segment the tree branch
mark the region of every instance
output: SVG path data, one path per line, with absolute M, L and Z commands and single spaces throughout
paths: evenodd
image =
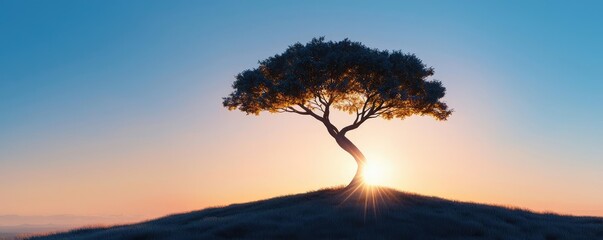
M 316 96 L 320 102 L 321 103 L 324 105 L 328 105 L 328 102 L 324 96 L 323 97 L 321 93 L 317 93 Z
M 334 137 L 339 133 L 339 130 L 331 123 L 329 119 L 330 107 L 330 103 L 326 102 L 328 103 L 324 106 L 324 112 L 322 117 L 313 112 L 312 110 L 302 104 L 298 104 L 298 107 L 299 106 L 303 109 L 310 115 L 323 123 L 327 129 L 329 134 Z
M 306 115 L 310 115 L 320 121 L 323 121 L 323 118 L 315 113 L 310 109 L 302 104 L 298 104 L 298 106 L 304 110 L 306 114 Z
M 308 101 L 313 108 L 315 108 L 324 113 L 325 109 L 324 111 L 323 105 L 318 102 L 318 101 L 321 101 L 316 99 L 317 98 L 313 99 Z
M 309 115 L 311 114 L 305 111 L 301 111 L 297 109 L 296 109 L 293 107 L 287 107 L 279 109 L 281 113 L 282 112 L 286 112 L 295 113 L 303 115 Z
M 369 119 L 378 117 L 381 114 L 391 109 L 386 104 L 385 106 L 385 102 L 381 102 L 378 104 L 374 101 L 369 100 L 377 94 L 368 96 L 361 111 L 357 111 L 356 117 L 353 123 L 343 128 L 339 132 L 339 134 L 344 135 L 348 132 L 357 128 L 367 120 Z M 369 102 L 371 102 L 370 106 L 371 107 L 367 108 Z
M 378 94 L 375 93 L 370 95 L 369 95 L 365 101 L 362 108 L 362 111 L 360 111 L 360 117 L 365 117 L 366 111 L 368 110 L 367 108 L 368 104 L 371 100 L 371 99 Z M 354 122 L 355 123 L 357 123 L 359 119 L 358 112 L 357 110 L 357 116 Z M 374 103 L 373 104 L 374 106 Z

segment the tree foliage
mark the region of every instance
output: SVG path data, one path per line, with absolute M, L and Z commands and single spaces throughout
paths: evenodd
M 451 113 L 446 104 L 440 100 L 445 94 L 445 89 L 440 81 L 427 79 L 434 74 L 433 68 L 427 66 L 413 54 L 409 54 L 398 51 L 379 50 L 367 47 L 361 43 L 346 39 L 338 42 L 326 41 L 322 37 L 313 39 L 305 45 L 297 43 L 289 47 L 286 51 L 259 62 L 259 68 L 246 70 L 237 75 L 233 86 L 234 90 L 229 96 L 224 98 L 223 105 L 231 110 L 238 109 L 249 114 L 258 114 L 263 111 L 274 112 L 288 112 L 311 116 L 324 123 L 331 135 L 344 134 L 348 131 L 356 128 L 369 119 L 379 117 L 390 119 L 396 118 L 403 119 L 412 115 L 424 115 L 431 116 L 438 120 L 446 120 Z M 331 109 L 341 110 L 355 116 L 354 121 L 349 125 L 339 129 L 332 125 L 328 118 Z

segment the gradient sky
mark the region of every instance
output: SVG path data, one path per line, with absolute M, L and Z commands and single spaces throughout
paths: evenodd
M 416 116 L 405 121 L 373 119 L 349 135 L 371 161 L 386 166 L 386 185 L 401 190 L 453 199 L 580 215 L 603 215 L 603 83 L 600 72 L 603 67 L 603 4 L 599 1 L 499 1 L 398 1 L 394 2 L 352 1 L 95 1 L 0 1 L 0 214 L 47 215 L 59 214 L 140 216 L 149 217 L 318 189 L 348 183 L 355 171 L 355 161 L 340 148 L 315 119 L 289 114 L 261 114 L 258 118 L 222 108 L 220 99 L 228 94 L 235 75 L 245 69 L 257 67 L 257 61 L 284 51 L 289 45 L 323 35 L 328 40 L 352 39 L 373 47 L 414 53 L 436 71 L 434 78 L 441 80 L 448 89 L 444 100 L 456 111 L 446 123 Z

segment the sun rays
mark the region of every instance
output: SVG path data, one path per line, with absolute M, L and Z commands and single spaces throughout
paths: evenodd
M 363 216 L 366 221 L 367 216 L 378 217 L 380 212 L 385 211 L 391 206 L 397 204 L 399 199 L 393 194 L 393 190 L 386 187 L 364 183 L 353 186 L 348 186 L 342 189 L 340 206 L 347 203 L 352 204 L 361 204 L 363 208 Z
M 342 189 L 340 195 L 340 205 L 347 204 L 360 204 L 363 210 L 364 219 L 370 215 L 377 217 L 381 211 L 387 210 L 392 205 L 398 202 L 398 198 L 393 194 L 393 190 L 384 186 L 389 185 L 391 168 L 387 166 L 386 162 L 379 158 L 374 158 L 363 166 L 362 165 L 361 179 L 362 181 L 358 183 L 353 183 Z

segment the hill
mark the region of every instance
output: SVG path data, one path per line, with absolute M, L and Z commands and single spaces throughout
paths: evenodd
M 354 192 L 342 188 L 330 189 L 252 202 L 173 215 L 141 223 L 103 228 L 84 228 L 58 234 L 36 237 L 31 239 L 202 239 L 451 239 L 532 239 L 536 240 L 587 239 L 603 239 L 603 217 L 586 217 L 564 216 L 553 214 L 541 214 L 519 209 L 515 209 L 479 204 L 453 201 L 401 192 L 391 189 L 374 187 Z

